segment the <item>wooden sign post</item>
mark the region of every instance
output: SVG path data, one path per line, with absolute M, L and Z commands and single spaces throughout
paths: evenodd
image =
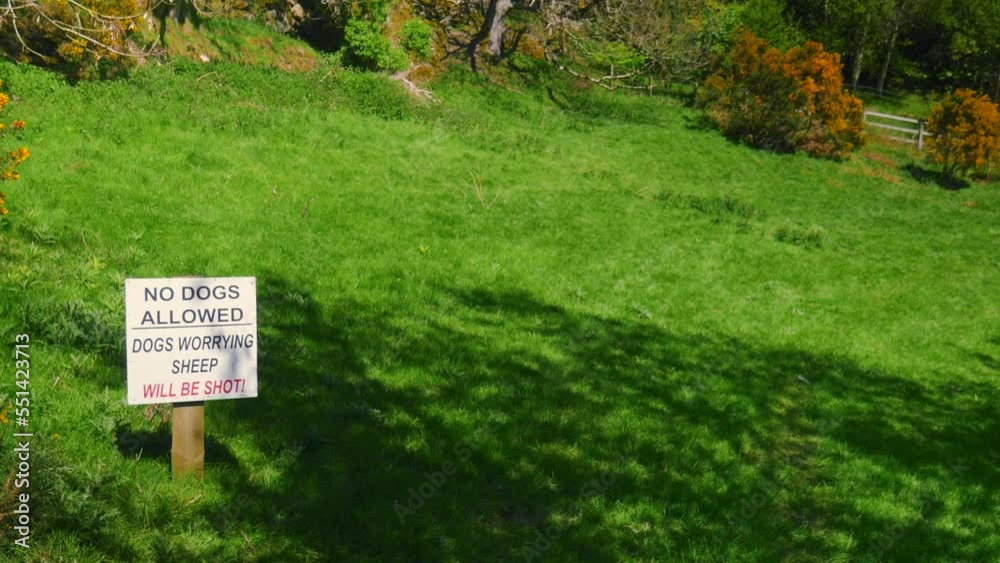
M 192 474 L 199 478 L 204 476 L 205 444 L 204 401 L 257 397 L 257 345 L 256 278 L 213 278 L 179 277 L 156 279 L 127 279 L 125 285 L 128 404 L 173 403 L 171 461 L 174 478 Z
M 172 474 L 175 479 L 192 473 L 199 479 L 203 479 L 204 475 L 205 444 L 204 439 L 204 402 L 194 403 L 174 403 L 172 415 L 172 437 L 171 458 Z

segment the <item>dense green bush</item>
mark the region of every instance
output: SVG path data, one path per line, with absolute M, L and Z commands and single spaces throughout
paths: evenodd
M 382 25 L 374 22 L 361 19 L 353 19 L 348 22 L 345 31 L 345 36 L 347 44 L 347 61 L 351 64 L 364 69 L 396 71 L 405 69 L 408 65 L 408 60 L 406 54 L 393 46 L 383 34 Z
M 404 119 L 412 114 L 413 103 L 406 91 L 396 82 L 390 80 L 384 76 L 376 74 L 347 71 L 338 74 L 338 82 L 339 90 L 346 104 L 357 111 L 387 119 Z
M 415 56 L 420 60 L 425 60 L 431 57 L 431 29 L 428 23 L 420 18 L 407 21 L 402 27 L 399 32 L 399 41 L 401 46 L 407 51 Z

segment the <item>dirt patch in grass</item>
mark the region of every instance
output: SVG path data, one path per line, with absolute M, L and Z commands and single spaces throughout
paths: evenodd
M 315 69 L 317 65 L 317 58 L 315 52 L 311 51 L 307 47 L 294 45 L 286 45 L 282 50 L 281 55 L 276 62 L 276 66 L 282 70 L 292 72 L 307 72 Z
M 867 151 L 862 155 L 872 162 L 894 169 L 898 169 L 898 163 L 891 157 L 877 152 Z
M 858 175 L 871 177 L 886 181 L 895 184 L 899 183 L 901 181 L 899 177 L 880 166 L 869 166 L 859 161 L 848 169 L 850 173 Z

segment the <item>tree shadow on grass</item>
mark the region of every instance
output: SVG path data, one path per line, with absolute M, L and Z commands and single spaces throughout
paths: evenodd
M 686 127 L 689 130 L 707 132 L 709 131 L 719 133 L 719 126 L 703 111 L 699 111 L 695 113 L 684 115 L 683 119 Z
M 956 191 L 968 188 L 972 185 L 966 179 L 945 175 L 943 172 L 931 170 L 921 167 L 913 163 L 908 163 L 900 168 L 906 172 L 915 180 L 920 183 L 925 184 L 932 183 L 947 190 Z
M 593 123 L 604 122 L 623 123 L 641 125 L 659 125 L 663 123 L 663 116 L 636 102 L 643 99 L 624 92 L 610 92 L 592 89 L 589 84 L 585 90 L 566 85 L 549 85 L 545 87 L 546 98 L 562 111 Z
M 323 305 L 277 276 L 261 282 L 261 391 L 258 400 L 225 402 L 217 411 L 226 432 L 251 437 L 281 476 L 264 488 L 253 467 L 218 476 L 237 511 L 220 520 L 218 505 L 203 512 L 220 534 L 246 532 L 266 521 L 275 537 L 269 556 L 339 560 L 566 560 L 611 561 L 698 552 L 729 560 L 825 560 L 837 554 L 831 537 L 847 534 L 856 540 L 855 556 L 868 557 L 893 521 L 848 499 L 822 495 L 824 484 L 838 479 L 835 461 L 876 464 L 886 469 L 865 494 L 899 496 L 900 507 L 916 502 L 906 496 L 908 476 L 917 476 L 941 490 L 992 490 L 998 483 L 997 467 L 981 453 L 996 452 L 997 408 L 993 388 L 982 386 L 959 393 L 893 375 L 861 369 L 847 359 L 759 345 L 713 334 L 675 334 L 651 322 L 609 319 L 545 303 L 527 293 L 442 287 L 423 308 L 344 300 Z M 880 557 L 902 560 L 931 552 L 945 558 L 983 548 L 964 544 L 937 503 Z M 988 519 L 989 503 L 963 508 Z
M 793 155 L 797 152 L 795 148 L 783 146 L 778 143 L 774 143 L 770 146 L 764 144 L 751 142 L 747 136 L 743 136 L 732 134 L 728 134 L 720 130 L 719 125 L 704 111 L 698 111 L 696 114 L 684 116 L 685 128 L 692 131 L 707 132 L 711 132 L 719 135 L 729 144 L 735 146 L 744 147 L 756 151 L 781 155 Z
M 166 538 L 154 548 L 159 559 L 390 561 L 607 561 L 679 558 L 737 561 L 826 561 L 838 556 L 853 560 L 988 559 L 993 506 L 986 492 L 997 489 L 997 390 L 982 383 L 926 382 L 860 367 L 847 358 L 772 346 L 719 334 L 672 332 L 656 319 L 610 318 L 545 302 L 529 293 L 488 288 L 438 287 L 420 305 L 390 296 L 383 303 L 340 299 L 326 304 L 276 274 L 258 279 L 259 398 L 206 404 L 209 455 L 206 478 L 213 499 L 185 507 L 184 527 L 211 531 L 220 540 L 198 549 Z M 131 545 L 65 522 L 64 533 L 100 538 L 95 548 L 113 558 L 137 554 Z M 119 510 L 139 519 L 145 510 L 122 491 Z M 142 442 L 164 457 L 165 432 L 152 433 Z M 944 502 L 952 492 L 967 500 L 960 508 Z M 102 487 L 135 488 L 124 478 Z M 872 499 L 884 499 L 898 511 L 873 506 Z
M 156 431 L 142 430 L 137 430 L 129 426 L 121 425 L 115 431 L 115 446 L 123 456 L 132 458 L 155 459 L 165 462 L 168 466 L 171 462 L 172 436 L 169 426 L 165 426 Z M 216 465 L 226 465 L 235 467 L 236 459 L 225 445 L 213 436 L 206 436 L 204 447 L 206 461 Z

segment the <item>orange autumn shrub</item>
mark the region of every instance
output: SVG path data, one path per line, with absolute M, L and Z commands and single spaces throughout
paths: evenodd
M 746 29 L 740 29 L 728 58 L 706 81 L 701 97 L 710 118 L 726 135 L 743 140 L 752 145 L 778 151 L 802 150 L 814 156 L 843 159 L 864 143 L 863 129 L 864 121 L 861 101 L 843 90 L 842 67 L 838 54 L 826 52 L 821 43 L 809 42 L 783 52 Z
M 958 89 L 932 108 L 926 129 L 933 136 L 928 139 L 928 156 L 930 160 L 943 165 L 943 172 L 949 176 L 974 170 L 980 172 L 987 168 L 991 161 L 1000 155 L 1000 115 L 997 104 L 990 101 L 989 97 L 969 89 Z
M 14 120 L 9 124 L 5 124 L 0 117 L 0 184 L 19 179 L 19 172 L 15 169 L 30 156 L 28 149 L 22 146 L 8 150 L 6 141 L 10 138 L 20 139 L 25 126 L 24 122 L 20 120 Z M 7 194 L 0 190 L 0 216 L 6 216 L 8 212 L 6 205 Z M 11 98 L 0 90 L 0 116 Z M 0 88 L 4 82 L 0 80 Z

